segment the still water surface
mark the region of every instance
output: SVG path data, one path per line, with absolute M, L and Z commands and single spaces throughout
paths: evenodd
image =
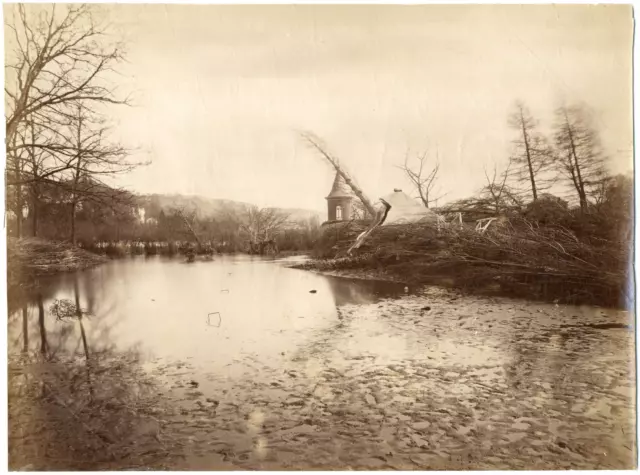
M 371 303 L 381 298 L 404 294 L 404 286 L 399 284 L 329 277 L 286 267 L 287 260 L 280 261 L 242 256 L 223 256 L 207 262 L 186 263 L 181 260 L 156 257 L 115 260 L 99 267 L 77 273 L 60 275 L 46 281 L 42 289 L 42 299 L 46 317 L 44 322 L 47 342 L 51 352 L 79 352 L 77 323 L 73 320 L 57 321 L 50 313 L 51 305 L 60 300 L 75 302 L 76 294 L 87 317 L 83 320 L 89 346 L 93 352 L 105 350 L 124 351 L 134 349 L 147 361 L 159 358 L 190 359 L 215 367 L 225 367 L 242 354 L 256 356 L 264 361 L 281 359 L 281 354 L 298 346 L 310 330 L 332 326 L 338 319 L 338 307 L 347 304 Z M 27 344 L 33 352 L 41 346 L 37 299 L 35 294 L 27 312 L 31 337 Z M 19 351 L 24 347 L 23 323 L 17 312 L 10 330 L 10 348 Z

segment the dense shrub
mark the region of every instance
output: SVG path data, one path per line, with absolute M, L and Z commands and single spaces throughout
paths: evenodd
M 523 212 L 523 216 L 530 221 L 535 222 L 541 225 L 562 224 L 567 224 L 570 214 L 568 202 L 558 197 L 548 194 L 544 194 L 536 200 L 527 204 Z

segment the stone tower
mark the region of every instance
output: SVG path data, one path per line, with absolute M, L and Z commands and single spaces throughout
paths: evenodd
M 328 221 L 337 221 L 350 220 L 352 215 L 352 207 L 354 196 L 350 188 L 342 177 L 337 172 L 332 187 L 330 194 L 326 197 L 328 204 Z

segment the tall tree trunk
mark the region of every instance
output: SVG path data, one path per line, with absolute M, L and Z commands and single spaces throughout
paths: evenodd
M 23 207 L 22 196 L 22 189 L 21 184 L 17 183 L 16 186 L 16 237 L 21 239 L 22 235 L 22 223 L 23 219 L 22 212 Z M 19 180 L 19 173 L 16 173 L 17 180 Z
M 565 117 L 572 158 L 573 158 L 573 165 L 575 169 L 575 174 L 576 178 L 574 181 L 575 186 L 579 196 L 581 211 L 585 212 L 587 208 L 588 204 L 586 196 L 585 185 L 581 173 L 581 169 L 576 149 L 572 126 L 565 111 Z
M 74 246 L 76 243 L 76 210 L 78 199 L 77 194 L 79 181 L 80 179 L 82 155 L 82 127 L 83 123 L 82 116 L 82 106 L 78 105 L 77 141 L 75 175 L 73 180 L 73 184 L 71 200 L 71 241 Z
M 528 168 L 530 177 L 531 185 L 532 189 L 533 199 L 535 202 L 537 199 L 537 191 L 535 179 L 535 175 L 533 169 L 529 139 L 526 129 L 525 124 L 524 118 L 521 110 L 521 119 L 523 136 L 525 147 Z
M 14 159 L 15 171 L 14 169 L 16 183 L 15 187 L 16 199 L 16 237 L 21 239 L 22 235 L 22 210 L 23 206 L 22 197 L 22 187 L 20 183 L 21 178 L 21 161 L 18 156 L 14 155 Z M 16 147 L 15 135 L 13 138 L 14 152 L 15 155 L 15 145 Z
M 37 237 L 38 213 L 39 186 L 36 180 L 31 186 L 32 196 L 31 204 L 32 222 L 32 233 L 33 237 Z M 34 177 L 34 181 L 37 177 L 38 173 L 38 166 L 35 154 L 35 142 L 36 144 L 35 134 L 33 118 L 30 123 L 31 139 L 33 145 L 32 145 L 30 153 L 31 153 L 32 166 Z

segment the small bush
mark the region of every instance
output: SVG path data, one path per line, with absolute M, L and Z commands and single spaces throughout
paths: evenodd
M 558 197 L 548 194 L 543 194 L 538 200 L 530 202 L 525 208 L 523 215 L 525 218 L 540 225 L 566 224 L 570 218 L 571 214 L 569 210 L 568 202 Z

